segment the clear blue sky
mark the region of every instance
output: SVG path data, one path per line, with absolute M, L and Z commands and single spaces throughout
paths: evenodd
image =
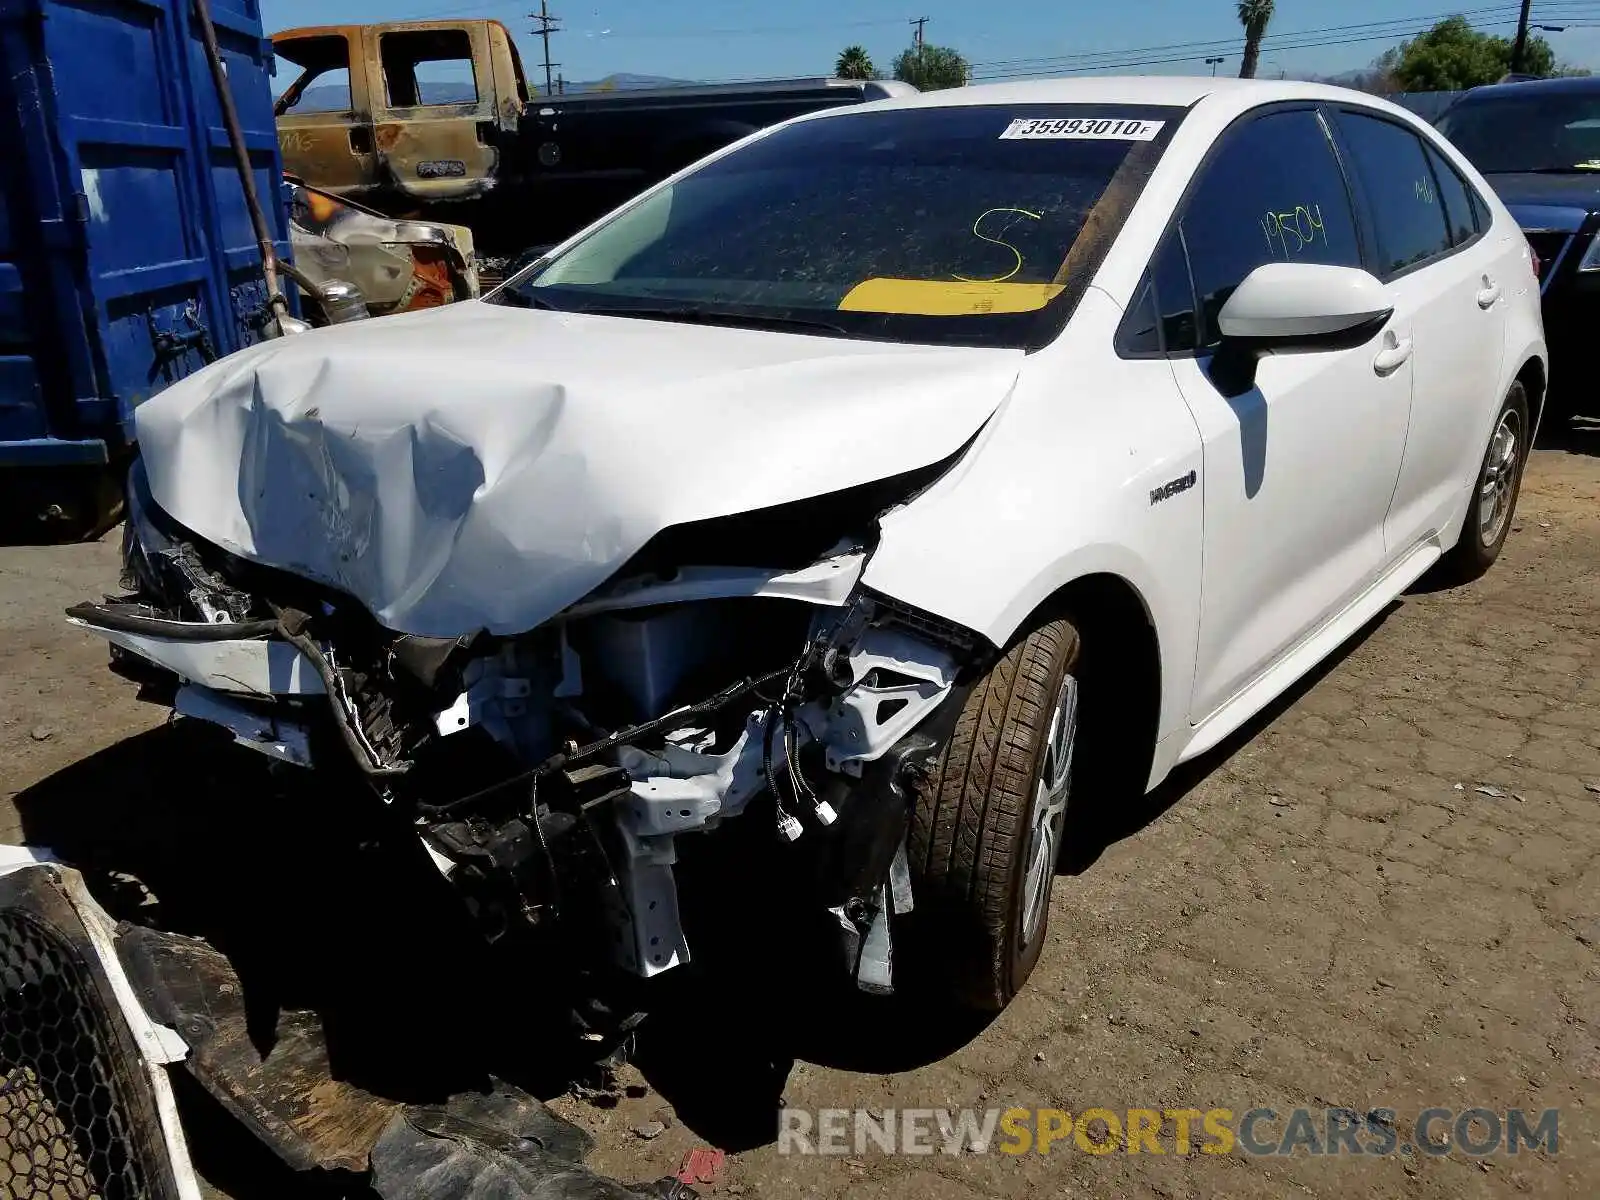
M 841 46 L 859 41 L 883 69 L 912 38 L 908 17 L 928 16 L 927 41 L 956 48 L 975 64 L 979 76 L 1090 67 L 1112 59 L 1083 57 L 1098 52 L 1125 52 L 1122 57 L 1181 60 L 1121 67 L 1129 71 L 1207 73 L 1206 54 L 1227 55 L 1218 71 L 1237 74 L 1241 36 L 1232 0 L 1146 0 L 1093 4 L 1080 0 L 1008 0 L 998 3 L 946 0 L 810 0 L 796 4 L 748 0 L 549 0 L 563 28 L 552 40 L 552 57 L 569 80 L 593 80 L 617 71 L 692 79 L 826 74 Z M 1365 65 L 1388 46 L 1450 12 L 1466 12 L 1480 27 L 1510 34 L 1518 5 L 1477 0 L 1347 0 L 1332 4 L 1308 0 L 1280 0 L 1263 54 L 1262 75 L 1332 74 Z M 530 32 L 526 0 L 262 0 L 268 32 L 296 25 L 483 15 L 503 20 L 517 35 L 530 76 L 542 76 L 542 50 Z M 1548 35 L 1561 60 L 1600 71 L 1600 0 L 1543 0 L 1534 4 L 1534 21 L 1568 28 Z M 1201 48 L 1189 45 L 1212 39 L 1224 44 Z

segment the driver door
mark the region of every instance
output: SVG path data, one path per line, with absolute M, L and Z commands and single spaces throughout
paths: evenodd
M 1232 291 L 1255 267 L 1274 261 L 1364 266 L 1353 201 L 1321 115 L 1312 107 L 1288 107 L 1249 116 L 1225 133 L 1194 184 L 1174 232 L 1190 266 L 1198 344 L 1193 354 L 1173 358 L 1176 379 L 1202 435 L 1204 514 L 1201 621 L 1190 720 L 1198 724 L 1219 711 L 1373 583 L 1385 565 L 1384 523 L 1403 460 L 1412 383 L 1411 330 L 1403 316 L 1359 348 L 1268 353 L 1260 362 L 1253 388 L 1231 395 L 1210 369 L 1218 342 L 1217 314 Z

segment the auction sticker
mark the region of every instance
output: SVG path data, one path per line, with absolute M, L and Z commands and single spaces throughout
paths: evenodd
M 1013 120 L 1000 135 L 1001 140 L 1019 140 L 1038 139 L 1152 141 L 1164 126 L 1165 121 L 1115 118 L 1031 118 Z

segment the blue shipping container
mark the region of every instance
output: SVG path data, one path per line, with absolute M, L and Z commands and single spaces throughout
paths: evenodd
M 0 410 L 0 467 L 115 462 L 133 441 L 132 412 L 143 399 L 216 357 L 258 340 L 267 309 L 260 257 L 191 0 L 0 0 Z M 290 253 L 270 88 L 271 48 L 263 36 L 257 0 L 213 0 L 211 10 L 262 204 L 282 257 Z

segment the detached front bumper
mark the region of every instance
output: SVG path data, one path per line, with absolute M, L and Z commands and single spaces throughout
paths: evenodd
M 229 1113 L 294 1172 L 334 1169 L 362 1174 L 381 1200 L 690 1200 L 696 1193 L 671 1179 L 631 1187 L 596 1175 L 580 1164 L 592 1145 L 590 1137 L 521 1090 L 506 1084 L 452 1094 L 433 1104 L 409 1104 L 375 1094 L 334 1075 L 321 1021 L 312 1012 L 284 1012 L 264 1053 L 247 1019 L 246 988 L 226 958 L 203 941 L 144 927 L 119 926 L 92 897 L 79 873 L 33 847 L 0 846 L 0 1198 L 117 1197 L 127 1200 L 201 1200 L 202 1187 L 190 1157 L 168 1072 L 181 1065 Z
M 150 1020 L 115 952 L 116 925 L 90 896 L 80 874 L 27 847 L 0 846 L 0 1195 L 23 1200 L 61 1196 L 119 1196 L 143 1200 L 198 1200 L 201 1194 L 177 1116 L 167 1069 L 188 1051 L 175 1032 Z

